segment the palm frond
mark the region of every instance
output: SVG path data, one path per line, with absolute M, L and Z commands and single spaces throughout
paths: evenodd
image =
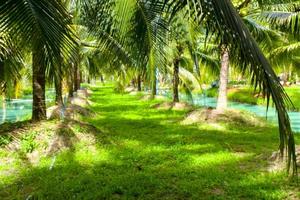
M 294 136 L 291 129 L 289 117 L 287 113 L 287 107 L 292 106 L 292 104 L 288 96 L 284 90 L 271 66 L 241 18 L 232 4 L 231 1 L 227 0 L 220 1 L 220 0 L 189 0 L 182 2 L 178 0 L 175 9 L 176 10 L 178 6 L 184 4 L 188 5 L 193 17 L 200 22 L 205 23 L 207 28 L 210 33 L 216 33 L 221 44 L 227 44 L 230 48 L 233 55 L 234 53 L 237 62 L 242 72 L 249 73 L 252 77 L 252 83 L 255 87 L 260 89 L 267 98 L 267 102 L 270 102 L 270 98 L 272 98 L 278 113 L 278 119 L 280 134 L 280 150 L 283 157 L 285 150 L 286 150 L 288 157 L 287 165 L 288 170 L 292 169 L 294 175 L 297 171 Z M 166 4 L 172 1 L 165 0 Z
M 0 6 L 0 24 L 1 30 L 11 35 L 17 40 L 22 42 L 23 45 L 28 45 L 32 47 L 39 46 L 42 41 L 45 50 L 46 56 L 53 64 L 61 62 L 60 61 L 61 56 L 65 57 L 69 56 L 71 49 L 74 48 L 75 40 L 69 25 L 71 23 L 71 19 L 68 13 L 59 1 L 53 0 L 42 0 L 38 1 L 32 0 L 4 0 Z
M 297 37 L 299 36 L 300 30 L 299 20 L 300 18 L 300 2 L 298 1 L 288 1 L 282 2 L 281 0 L 281 2 L 273 4 L 265 4 L 262 14 L 261 14 L 263 19 L 267 20 L 271 25 L 276 27 L 283 31 L 287 32 L 292 33 Z
M 2 38 L 0 34 L 0 92 L 5 92 L 7 88 L 7 83 L 12 80 L 19 80 L 21 77 L 19 72 L 21 71 L 24 66 L 23 61 L 17 46 L 14 45 L 9 37 L 5 36 L 5 34 L 2 34 Z

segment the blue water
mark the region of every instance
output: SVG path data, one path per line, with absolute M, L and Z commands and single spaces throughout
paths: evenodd
M 30 117 L 32 110 L 32 100 L 13 100 L 9 101 L 6 101 L 4 106 L 2 102 L 2 109 L 0 109 L 0 122 L 1 124 L 7 122 L 14 122 L 23 120 Z
M 30 95 L 24 99 L 20 99 L 16 100 L 6 101 L 5 110 L 2 102 L 2 109 L 0 109 L 0 124 L 7 122 L 14 122 L 19 121 L 30 118 L 32 110 L 32 101 Z M 266 111 L 266 107 L 264 106 L 247 104 L 243 103 L 233 102 L 229 102 L 229 108 L 251 112 L 261 117 L 266 117 L 270 121 L 277 122 L 277 116 L 275 108 L 270 107 L 267 114 Z M 217 104 L 217 99 L 215 98 L 207 97 L 203 95 L 194 95 L 192 100 L 192 104 L 204 107 L 211 107 L 215 108 Z M 300 132 L 300 112 L 289 112 L 289 114 L 293 131 Z M 55 93 L 53 89 L 47 90 L 47 102 L 53 101 Z M 171 97 L 173 95 L 169 92 L 164 90 L 160 90 L 159 94 L 167 97 Z M 181 100 L 191 102 L 189 98 L 185 95 L 181 94 L 180 97 Z
M 2 124 L 8 122 L 15 122 L 30 119 L 32 112 L 32 96 L 28 95 L 30 96 L 27 96 L 22 99 L 13 99 L 8 101 L 8 100 L 3 103 L 4 102 L 1 102 L 0 106 L 0 124 Z M 46 93 L 47 104 L 54 100 L 55 92 L 53 89 L 48 89 Z
M 267 113 L 266 106 L 257 105 L 253 105 L 244 103 L 233 102 L 229 102 L 228 105 L 229 108 L 233 109 L 247 111 L 256 114 L 257 116 L 264 117 L 269 121 L 276 123 L 277 123 L 278 119 L 277 116 L 276 109 L 270 106 Z M 203 95 L 193 95 L 192 102 L 195 106 L 196 105 L 203 107 L 209 107 L 216 108 L 217 104 L 217 98 L 207 97 Z M 296 132 L 300 133 L 300 112 L 288 112 L 290 119 L 291 122 L 291 126 L 294 132 Z M 173 95 L 169 92 L 161 90 L 161 91 L 158 93 L 169 98 Z M 181 94 L 179 98 L 183 101 L 187 101 L 191 103 L 191 99 L 190 99 L 185 95 Z

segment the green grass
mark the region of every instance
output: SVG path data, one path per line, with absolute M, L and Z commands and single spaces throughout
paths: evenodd
M 263 99 L 261 98 L 257 98 L 255 92 L 254 94 L 253 89 L 249 88 L 245 87 L 247 88 L 241 88 L 229 89 L 228 92 L 228 99 L 231 101 L 235 102 L 246 103 L 256 105 L 264 105 L 265 103 Z M 211 88 L 213 89 L 209 89 L 206 93 L 207 96 L 212 97 L 217 97 L 218 95 L 218 88 Z
M 289 88 L 285 88 L 285 89 L 287 93 L 291 99 L 294 105 L 297 110 L 300 110 L 300 100 L 299 102 L 300 96 L 300 88 L 298 87 L 287 87 Z
M 185 111 L 159 110 L 149 108 L 158 101 L 141 101 L 138 97 L 113 93 L 112 87 L 94 88 L 94 93 L 91 98 L 94 103 L 91 108 L 98 114 L 93 117 L 83 119 L 96 127 L 96 131 L 89 131 L 81 125 L 76 125 L 67 133 L 62 133 L 67 137 L 71 137 L 73 142 L 70 149 L 66 149 L 54 156 L 42 156 L 39 164 L 33 164 L 16 153 L 2 148 L 0 152 L 0 159 L 5 161 L 0 164 L 0 199 L 59 199 L 281 199 L 288 198 L 291 193 L 296 197 L 300 198 L 297 186 L 289 182 L 285 173 L 270 173 L 266 171 L 268 164 L 267 159 L 278 146 L 278 135 L 276 127 L 268 125 L 258 127 L 236 123 L 209 123 L 185 126 L 178 123 L 185 117 Z M 50 135 L 46 128 L 58 122 L 54 121 L 44 123 L 44 129 L 41 134 Z M 40 143 L 35 148 L 43 150 L 45 145 Z
M 267 101 L 256 93 L 254 92 L 253 88 L 245 87 L 241 87 L 239 88 L 229 89 L 228 92 L 228 99 L 231 101 L 245 103 L 256 105 L 266 105 Z M 299 102 L 300 96 L 300 87 L 299 87 L 293 86 L 295 87 L 286 87 L 285 89 L 290 98 L 294 104 L 295 110 L 300 111 L 300 100 Z M 210 89 L 205 93 L 210 97 L 217 97 L 218 95 L 218 89 L 216 88 L 212 88 L 214 89 Z

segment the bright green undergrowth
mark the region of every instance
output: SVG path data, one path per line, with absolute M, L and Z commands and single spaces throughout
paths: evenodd
M 277 128 L 267 124 L 259 126 L 235 123 L 207 123 L 191 125 L 181 125 L 180 123 L 186 115 L 186 111 L 157 110 L 150 107 L 159 101 L 146 101 L 140 100 L 141 95 L 135 96 L 113 93 L 113 89 L 108 86 L 99 88 L 93 88 L 94 92 L 90 100 L 94 103 L 91 108 L 96 112 L 95 116 L 82 119 L 96 127 L 94 131 L 87 130 L 81 125 L 74 125 L 68 132 L 60 132 L 68 142 L 72 143 L 71 147 L 51 156 L 43 155 L 38 163 L 32 163 L 28 160 L 24 160 L 24 153 L 37 149 L 41 151 L 46 147 L 40 138 L 38 143 L 33 142 L 37 137 L 36 132 L 29 131 L 21 140 L 28 143 L 23 154 L 2 148 L 0 152 L 0 159 L 4 162 L 0 162 L 0 199 L 148 199 L 282 199 L 287 198 L 292 194 L 296 197 L 300 197 L 295 183 L 290 183 L 284 172 L 271 173 L 267 172 L 269 156 L 278 148 L 278 133 Z M 54 121 L 44 124 L 45 130 L 38 132 L 46 137 L 51 137 L 50 127 L 60 122 Z
M 260 95 L 254 92 L 253 88 L 247 87 L 239 87 L 237 88 L 229 89 L 228 92 L 228 99 L 231 101 L 245 103 L 256 105 L 266 105 L 267 101 Z M 293 86 L 295 87 L 286 87 L 285 89 L 287 93 L 294 105 L 295 109 L 296 110 L 300 110 L 300 100 L 299 102 L 300 96 L 300 87 Z M 209 97 L 217 97 L 218 93 L 218 89 L 216 88 L 211 88 L 213 89 L 209 89 L 206 93 Z

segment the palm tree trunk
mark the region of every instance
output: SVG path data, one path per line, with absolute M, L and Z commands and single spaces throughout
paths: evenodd
M 174 103 L 179 102 L 179 89 L 178 91 L 179 83 L 179 69 L 180 59 L 183 53 L 183 47 L 179 44 L 177 44 L 178 55 L 174 62 L 173 77 L 173 101 Z
M 150 86 L 151 90 L 151 98 L 154 99 L 157 94 L 157 75 L 156 71 L 157 69 L 155 65 L 155 61 L 154 59 L 155 59 L 154 51 L 155 50 L 151 49 L 149 55 L 149 68 L 151 72 Z
M 136 86 L 136 79 L 134 77 L 131 81 L 131 84 L 128 86 L 132 86 L 134 89 Z
M 199 61 L 197 56 L 196 53 L 193 53 L 194 63 L 194 67 L 196 72 L 199 77 L 201 76 L 200 68 L 199 65 Z
M 155 98 L 155 97 L 157 94 L 157 81 L 156 72 L 156 68 L 154 68 L 152 73 L 152 77 L 151 90 L 151 98 Z
M 13 85 L 14 89 L 14 98 L 17 99 L 19 98 L 19 89 L 20 89 L 18 81 L 15 79 L 13 84 L 15 85 Z
M 217 111 L 223 112 L 226 108 L 227 109 L 228 104 L 227 95 L 228 78 L 229 70 L 229 51 L 227 47 L 222 46 L 221 49 L 221 66 L 220 75 L 219 92 L 217 104 Z
M 82 71 L 78 69 L 79 75 L 79 79 L 78 86 L 79 84 L 79 89 L 81 89 L 81 83 L 83 83 L 84 79 L 83 80 L 83 75 Z
M 56 105 L 61 106 L 63 105 L 62 89 L 62 81 L 60 77 L 56 77 L 55 80 L 55 86 L 56 96 L 55 101 Z
M 74 73 L 70 73 L 67 79 L 68 91 L 68 97 L 70 98 L 74 97 L 74 93 L 73 95 L 74 91 Z M 71 72 L 73 72 L 74 68 L 74 64 L 72 64 L 71 67 Z
M 74 91 L 74 85 L 72 81 L 73 77 L 71 80 L 68 80 L 68 97 L 70 98 L 74 97 L 74 93 L 73 95 Z
M 45 72 L 45 68 L 43 60 L 43 56 L 39 51 L 42 49 L 38 48 L 37 48 L 33 51 L 32 56 L 32 68 L 33 72 L 32 76 L 33 92 L 33 96 L 32 117 L 32 121 L 40 121 L 46 119 L 46 104 L 45 89 L 46 79 Z
M 140 93 L 142 90 L 141 76 L 141 74 L 138 74 L 137 81 L 137 88 Z
M 105 85 L 105 83 L 104 78 L 102 74 L 100 74 L 100 79 L 102 84 Z
M 2 116 L 2 123 L 5 123 L 6 121 L 6 111 L 7 113 L 6 108 L 6 99 L 5 92 L 3 92 L 2 95 L 2 113 L 3 111 Z M 0 59 L 0 76 L 2 80 L 4 74 L 4 72 L 3 74 L 4 68 L 4 61 L 3 63 Z
M 177 58 L 174 63 L 173 76 L 173 101 L 174 103 L 179 102 L 179 92 L 178 88 L 179 84 L 179 59 Z
M 79 68 L 77 64 L 75 64 L 74 69 L 74 90 L 75 92 L 80 89 L 80 72 Z

